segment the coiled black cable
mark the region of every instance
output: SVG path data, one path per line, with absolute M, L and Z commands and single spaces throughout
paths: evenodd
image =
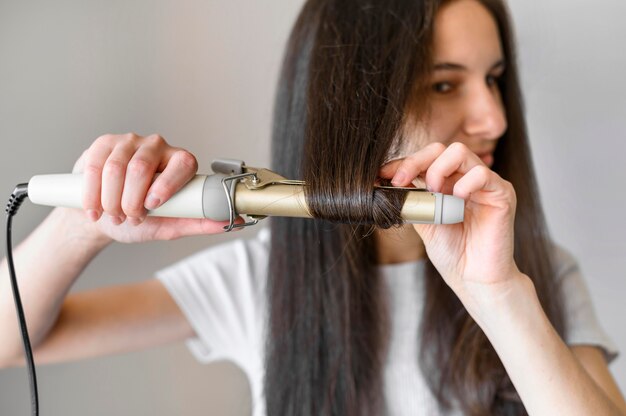
M 7 225 L 6 254 L 12 288 L 18 320 L 22 337 L 28 370 L 31 396 L 31 412 L 33 416 L 39 416 L 39 405 L 37 384 L 35 366 L 25 318 L 15 272 L 12 253 L 12 239 L 11 235 L 12 225 L 12 218 L 16 213 L 23 201 L 28 195 L 28 184 L 18 184 L 9 200 L 6 210 L 7 216 L 6 223 Z

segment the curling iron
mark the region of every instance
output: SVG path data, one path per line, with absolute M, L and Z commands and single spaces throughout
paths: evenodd
M 207 218 L 217 221 L 229 221 L 228 225 L 223 228 L 227 231 L 256 224 L 259 220 L 268 216 L 311 217 L 304 194 L 304 182 L 285 178 L 267 169 L 248 167 L 243 161 L 230 159 L 218 159 L 212 163 L 213 175 L 197 175 L 166 202 L 156 209 L 147 212 L 152 216 L 194 218 Z M 83 184 L 82 174 L 35 175 L 27 184 L 19 184 L 11 196 L 7 208 L 7 259 L 20 329 L 22 334 L 31 390 L 32 415 L 39 416 L 39 405 L 35 365 L 13 263 L 11 230 L 13 217 L 27 196 L 35 204 L 76 208 L 82 208 Z M 378 186 L 379 188 L 402 189 L 408 191 L 400 216 L 408 223 L 451 224 L 462 222 L 464 218 L 464 200 L 453 196 L 430 192 L 424 189 Z M 235 224 L 235 218 L 243 213 L 250 219 L 242 224 Z
M 215 173 L 211 175 L 197 175 L 180 190 L 162 205 L 155 209 L 148 211 L 147 215 L 164 217 L 207 218 L 217 221 L 229 221 L 229 225 L 224 227 L 226 231 L 255 224 L 261 219 L 270 216 L 301 217 L 311 217 L 304 195 L 304 182 L 285 178 L 267 169 L 248 167 L 243 161 L 231 159 L 217 159 L 210 166 Z M 408 190 L 407 196 L 401 211 L 401 217 L 408 223 L 451 224 L 462 222 L 464 217 L 464 200 L 454 196 L 431 192 L 424 189 L 377 186 L 381 188 Z M 28 198 L 35 204 L 76 208 L 82 208 L 82 174 L 35 175 L 28 183 Z M 235 224 L 235 217 L 244 213 L 250 220 L 242 224 Z

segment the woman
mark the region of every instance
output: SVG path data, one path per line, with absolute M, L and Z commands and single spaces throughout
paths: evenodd
M 452 412 L 471 414 L 625 414 L 626 405 L 606 366 L 617 352 L 594 321 L 586 293 L 575 291 L 580 279 L 571 257 L 551 245 L 542 220 L 527 147 L 509 24 L 500 1 L 315 1 L 306 3 L 290 39 L 277 100 L 274 139 L 274 169 L 287 177 L 307 180 L 307 199 L 317 220 L 272 218 L 271 233 L 261 232 L 260 238 L 213 248 L 158 273 L 158 280 L 64 297 L 84 266 L 111 240 L 131 242 L 217 232 L 222 226 L 209 221 L 145 218 L 145 211 L 161 204 L 193 176 L 197 167 L 194 156 L 168 145 L 159 136 L 105 136 L 95 141 L 76 164 L 86 177 L 85 213 L 58 208 L 20 247 L 15 256 L 25 278 L 22 290 L 38 361 L 56 361 L 130 350 L 186 339 L 199 360 L 231 359 L 243 368 L 250 378 L 256 414 L 350 415 Z M 465 223 L 447 226 L 399 225 L 399 191 L 372 192 L 373 183 L 382 179 L 401 187 L 422 181 L 432 191 L 454 194 L 467 200 Z M 0 346 L 4 364 L 17 363 L 21 348 L 17 338 Z M 7 299 L 2 321 L 2 333 L 15 333 Z M 43 255 L 59 235 L 66 236 L 51 259 Z M 41 260 L 36 271 L 26 264 L 36 254 Z M 65 226 L 81 232 L 67 236 Z M 151 184 L 155 172 L 163 173 Z

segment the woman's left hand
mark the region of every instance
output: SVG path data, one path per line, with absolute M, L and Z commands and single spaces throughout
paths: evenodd
M 485 165 L 481 159 L 464 144 L 456 142 L 448 146 L 438 143 L 432 143 L 406 158 L 393 161 L 381 167 L 380 176 L 391 180 L 394 186 L 409 186 L 419 176 L 425 177 L 426 186 L 430 191 L 454 195 L 465 200 L 465 214 L 463 223 L 446 225 L 414 224 L 416 230 L 423 241 L 429 258 L 448 284 L 467 307 L 484 299 L 506 294 L 522 275 L 518 269 L 513 258 L 514 246 L 514 223 L 516 204 L 516 196 L 513 186 Z

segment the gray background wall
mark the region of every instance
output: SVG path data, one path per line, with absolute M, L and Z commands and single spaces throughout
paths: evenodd
M 218 156 L 238 157 L 257 165 L 267 165 L 271 109 L 282 48 L 302 0 L 172 1 L 86 1 L 0 0 L 0 188 L 7 199 L 15 185 L 38 173 L 68 172 L 82 150 L 99 135 L 109 132 L 161 133 L 172 143 L 189 149 L 199 157 L 201 171 L 208 172 L 211 159 Z M 623 234 L 626 230 L 624 184 L 626 170 L 621 156 L 626 152 L 626 55 L 624 51 L 626 3 L 618 0 L 544 0 L 540 2 L 510 1 L 517 28 L 532 147 L 547 217 L 554 237 L 576 255 L 587 278 L 600 319 L 622 351 L 626 351 L 626 331 L 623 327 L 626 259 Z M 182 344 L 143 352 L 38 368 L 43 415 L 89 415 L 249 414 L 246 378 L 227 362 L 204 366 L 196 363 Z M 206 246 L 224 241 L 230 236 L 206 236 L 173 242 L 111 246 L 88 267 L 76 290 L 149 278 L 156 270 Z M 0 371 L 0 415 L 28 414 L 28 387 L 23 368 Z M 14 222 L 14 240 L 19 241 L 43 219 L 49 209 L 25 204 Z M 610 367 L 622 388 L 626 389 L 626 361 L 621 357 Z

